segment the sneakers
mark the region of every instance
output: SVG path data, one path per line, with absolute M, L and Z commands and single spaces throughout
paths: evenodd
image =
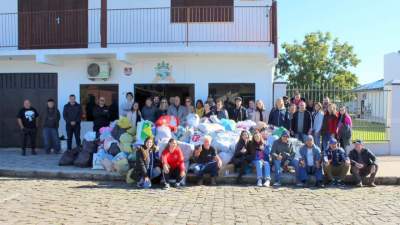
M 270 181 L 268 178 L 263 184 L 264 187 L 269 187 L 270 185 Z
M 279 182 L 275 182 L 273 185 L 273 186 L 278 187 L 282 186 L 281 185 L 281 183 Z
M 363 186 L 362 182 L 357 183 L 355 186 L 358 187 L 363 187 Z
M 315 187 L 320 188 L 324 188 L 325 186 L 321 181 L 317 181 L 315 185 Z
M 367 186 L 372 187 L 376 187 L 376 184 L 373 182 L 372 182 Z
M 257 185 L 258 187 L 262 187 L 263 186 L 262 179 L 258 179 L 257 181 Z
M 170 184 L 169 183 L 165 183 L 164 185 L 164 189 L 169 189 L 170 188 Z

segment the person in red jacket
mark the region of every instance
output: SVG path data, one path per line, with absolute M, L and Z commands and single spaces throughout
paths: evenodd
M 163 174 L 163 178 L 165 186 L 165 188 L 169 188 L 170 187 L 170 183 L 169 183 L 171 179 L 175 179 L 176 181 L 175 186 L 178 187 L 182 185 L 182 181 L 186 174 L 185 171 L 184 156 L 175 139 L 170 139 L 166 148 L 163 152 L 162 154 Z
M 330 103 L 328 107 L 328 112 L 326 112 L 324 116 L 323 123 L 321 131 L 322 138 L 322 150 L 326 150 L 329 146 L 328 145 L 329 139 L 333 138 L 337 139 L 337 134 L 339 118 L 339 111 L 338 113 L 336 104 Z

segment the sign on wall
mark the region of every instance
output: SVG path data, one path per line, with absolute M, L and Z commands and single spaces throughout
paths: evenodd
M 171 72 L 171 65 L 168 63 L 164 61 L 158 63 L 154 69 L 155 69 L 156 76 L 153 81 L 154 83 L 167 82 L 171 83 L 175 83 L 175 79 L 172 77 Z

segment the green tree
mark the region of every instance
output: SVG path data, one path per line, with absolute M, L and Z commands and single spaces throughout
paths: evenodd
M 302 87 L 314 85 L 314 88 L 319 87 L 333 86 L 349 89 L 356 87 L 358 84 L 358 77 L 351 71 L 361 62 L 353 51 L 353 47 L 347 43 L 340 43 L 337 38 L 333 38 L 329 32 L 326 33 L 320 32 L 306 34 L 304 40 L 301 44 L 296 41 L 292 44 L 284 43 L 282 45 L 283 52 L 280 54 L 276 72 L 276 78 L 283 78 L 287 80 L 291 86 L 298 87 Z

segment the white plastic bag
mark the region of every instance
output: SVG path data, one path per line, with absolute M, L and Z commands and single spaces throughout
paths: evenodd
M 161 126 L 156 128 L 156 135 L 155 139 L 157 142 L 162 140 L 164 139 L 169 140 L 172 136 L 171 129 L 167 126 Z
M 223 131 L 225 130 L 223 126 L 219 124 L 213 123 L 200 123 L 198 127 L 198 129 L 202 132 L 206 134 L 209 134 L 214 132 Z
M 190 127 L 197 128 L 200 122 L 200 118 L 197 114 L 191 113 L 192 114 L 188 114 L 186 121 L 187 121 L 187 125 Z

